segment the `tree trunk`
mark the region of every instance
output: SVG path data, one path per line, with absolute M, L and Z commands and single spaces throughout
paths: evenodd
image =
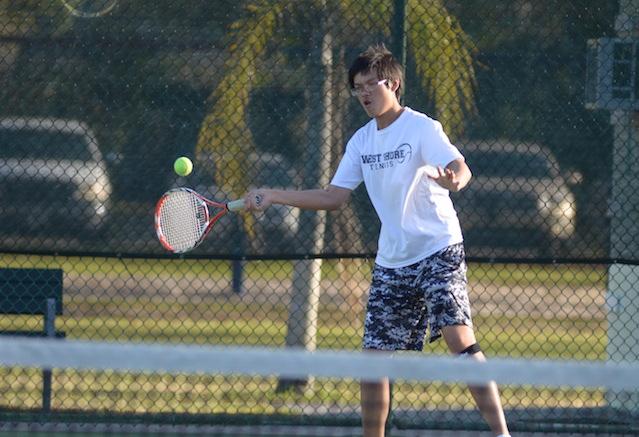
M 363 240 L 363 228 L 354 208 L 353 202 L 349 202 L 340 209 L 329 213 L 328 224 L 330 228 L 327 237 L 326 243 L 330 251 L 337 253 L 362 253 L 366 251 L 366 245 Z M 350 95 L 346 80 L 347 76 L 345 50 L 340 48 L 334 72 L 336 94 L 334 99 L 333 120 L 333 130 L 331 160 L 331 169 L 333 174 L 336 169 L 344 152 L 346 141 L 345 122 L 349 105 Z M 354 321 L 360 316 L 363 309 L 364 297 L 368 287 L 366 275 L 364 273 L 366 269 L 365 261 L 360 259 L 340 259 L 335 266 L 340 280 L 338 281 L 339 293 L 344 305 L 351 310 Z
M 305 188 L 327 187 L 330 176 L 330 142 L 332 129 L 332 38 L 330 33 L 324 33 L 323 21 L 315 31 L 310 70 L 313 80 L 310 85 L 308 104 L 310 108 L 309 115 L 309 142 L 304 159 L 305 165 L 304 171 Z M 289 309 L 286 342 L 286 347 L 302 347 L 307 350 L 315 351 L 322 259 L 295 261 L 293 276 L 293 293 Z M 298 240 L 303 246 L 305 252 L 317 254 L 323 250 L 326 221 L 326 211 L 301 211 Z M 310 380 L 279 380 L 277 391 L 293 389 L 300 391 L 309 386 Z

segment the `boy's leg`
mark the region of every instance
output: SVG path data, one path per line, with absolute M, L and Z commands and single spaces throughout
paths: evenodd
M 421 350 L 423 346 L 424 335 L 426 326 L 426 310 L 424 293 L 413 285 L 416 277 L 419 272 L 415 266 L 395 269 L 386 268 L 376 265 L 374 269 L 369 294 L 364 329 L 363 350 L 374 351 Z M 377 381 L 361 381 L 361 399 L 362 421 L 365 437 L 383 437 L 390 406 L 390 386 L 388 378 Z
M 469 389 L 482 415 L 495 435 L 507 435 L 509 434 L 496 383 L 492 382 L 487 385 L 480 386 L 474 385 L 469 385 Z M 455 354 L 459 354 L 471 345 L 476 344 L 475 336 L 472 328 L 464 325 L 454 325 L 450 326 L 442 327 L 441 332 L 451 352 Z M 481 361 L 485 361 L 485 357 L 481 351 L 471 354 L 471 358 Z
M 388 414 L 390 399 L 390 391 L 388 378 L 378 381 L 361 381 L 361 405 L 363 433 L 363 437 L 384 437 L 385 427 Z

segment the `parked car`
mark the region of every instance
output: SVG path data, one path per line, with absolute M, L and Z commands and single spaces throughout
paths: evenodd
M 41 230 L 46 233 L 71 232 L 76 233 L 85 231 L 96 232 L 104 227 L 110 211 L 112 188 L 106 165 L 94 135 L 84 123 L 74 120 L 50 118 L 5 117 L 0 119 L 0 176 L 2 180 L 0 187 L 0 225 L 4 232 Z
M 453 196 L 467 244 L 471 250 L 475 246 L 488 246 L 492 248 L 534 246 L 546 253 L 556 250 L 574 235 L 576 226 L 576 201 L 567 181 L 578 181 L 579 175 L 563 175 L 557 161 L 548 149 L 538 144 L 516 143 L 504 140 L 485 140 L 481 141 L 462 141 L 459 146 L 473 174 L 471 182 L 465 189 Z

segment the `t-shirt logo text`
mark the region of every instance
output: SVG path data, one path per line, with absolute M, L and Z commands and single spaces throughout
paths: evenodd
M 411 159 L 412 149 L 410 145 L 406 143 L 402 144 L 395 150 L 383 153 L 361 155 L 362 164 L 370 166 L 370 170 L 379 170 L 394 167 L 395 164 L 401 164 Z

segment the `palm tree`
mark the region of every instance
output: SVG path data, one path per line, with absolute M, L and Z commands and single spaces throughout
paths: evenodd
M 247 3 L 246 14 L 233 24 L 223 76 L 210 98 L 211 108 L 202 125 L 196 147 L 198 152 L 206 152 L 214 156 L 218 183 L 229 196 L 241 196 L 247 189 L 250 182 L 242 166 L 254 148 L 246 116 L 251 92 L 260 82 L 260 68 L 268 51 L 279 42 L 284 47 L 292 38 L 298 45 L 300 40 L 310 41 L 306 49 L 308 55 L 303 62 L 307 78 L 307 118 L 308 138 L 305 179 L 312 187 L 328 185 L 331 161 L 337 149 L 341 152 L 344 144 L 335 142 L 342 128 L 339 120 L 332 116 L 332 111 L 343 112 L 345 93 L 335 92 L 335 84 L 345 82 L 343 77 L 334 77 L 334 67 L 344 65 L 345 50 L 338 50 L 337 60 L 333 56 L 335 47 L 362 45 L 361 39 L 374 35 L 387 39 L 391 32 L 394 2 L 390 0 L 363 2 L 356 0 L 312 0 L 301 2 L 290 0 L 273 1 L 256 0 Z M 436 116 L 453 136 L 462 132 L 464 115 L 474 111 L 474 74 L 469 41 L 454 18 L 449 15 L 441 0 L 405 0 L 408 46 L 420 85 L 427 91 L 436 110 Z M 303 260 L 296 263 L 293 281 L 294 288 L 288 323 L 287 345 L 314 349 L 321 260 Z M 326 215 L 322 212 L 305 211 L 301 217 L 300 238 L 310 253 L 320 253 L 323 248 Z M 281 29 L 308 32 L 308 40 L 296 36 Z M 247 231 L 252 227 L 251 216 L 244 216 Z

